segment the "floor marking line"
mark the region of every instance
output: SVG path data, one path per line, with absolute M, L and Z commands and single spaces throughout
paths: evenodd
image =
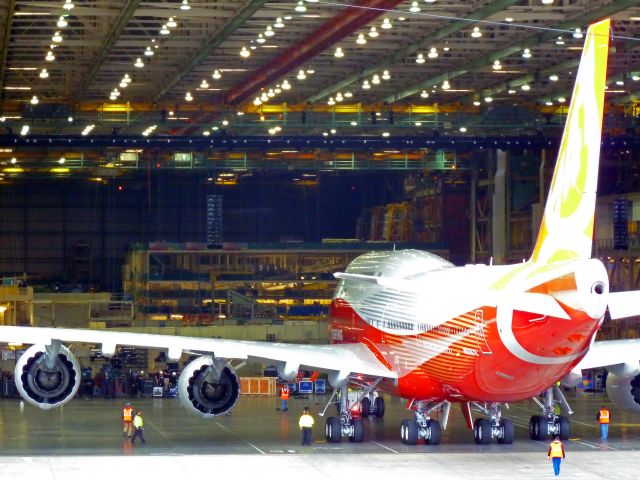
M 216 422 L 218 426 L 237 438 L 238 438 L 246 443 L 252 447 L 260 453 L 264 455 L 266 455 L 266 453 L 250 442 L 241 437 L 231 430 L 220 423 Z
M 379 443 L 374 441 L 371 441 L 369 442 L 377 445 L 381 447 L 394 453 L 399 453 L 399 452 L 391 448 Z

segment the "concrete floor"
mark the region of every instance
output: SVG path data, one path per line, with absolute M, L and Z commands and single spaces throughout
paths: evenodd
M 383 419 L 365 419 L 366 439 L 361 445 L 346 441 L 330 445 L 324 441 L 324 419 L 319 416 L 327 396 L 291 400 L 289 412 L 279 412 L 276 398 L 242 397 L 232 415 L 205 421 L 183 410 L 176 399 L 136 399 L 132 404 L 144 413 L 146 445 L 132 445 L 122 437 L 120 414 L 126 399 L 109 400 L 78 398 L 60 409 L 46 412 L 27 406 L 21 409 L 19 400 L 0 399 L 0 468 L 3 474 L 42 479 L 113 478 L 138 472 L 163 478 L 197 479 L 226 472 L 239 478 L 302 475 L 306 478 L 343 478 L 347 475 L 368 478 L 461 478 L 490 479 L 508 476 L 515 478 L 546 478 L 554 475 L 546 455 L 547 443 L 528 439 L 528 421 L 536 406 L 525 402 L 514 404 L 502 413 L 515 422 L 517 439 L 513 445 L 476 445 L 457 408 L 453 409 L 448 428 L 443 434 L 442 445 L 405 446 L 399 439 L 400 420 L 408 416 L 402 400 L 387 398 L 387 413 Z M 638 478 L 637 467 L 640 463 L 640 417 L 621 412 L 611 404 L 605 394 L 580 393 L 567 398 L 577 412 L 572 417 L 572 436 L 566 444 L 567 458 L 563 463 L 561 476 L 576 478 Z M 307 404 L 315 418 L 314 445 L 302 448 L 297 422 L 300 411 Z M 611 408 L 613 421 L 608 442 L 600 442 L 595 416 L 601 403 Z

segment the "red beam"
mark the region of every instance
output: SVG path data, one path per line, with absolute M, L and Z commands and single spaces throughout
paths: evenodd
M 402 0 L 361 0 L 356 5 L 361 8 L 350 6 L 328 21 L 297 45 L 284 52 L 247 78 L 239 85 L 230 90 L 225 98 L 225 103 L 230 104 L 240 102 L 299 66 L 328 48 L 337 43 L 361 27 L 367 24 L 402 2 Z

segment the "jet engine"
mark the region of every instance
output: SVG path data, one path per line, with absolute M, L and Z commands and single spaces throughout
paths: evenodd
M 225 359 L 220 359 L 209 356 L 203 356 L 188 364 L 179 377 L 178 388 L 179 399 L 183 406 L 195 414 L 210 418 L 226 413 L 234 407 L 240 395 L 240 385 L 238 377 Z
M 46 410 L 60 406 L 67 402 L 74 397 L 79 388 L 81 377 L 79 365 L 75 357 L 67 347 L 55 342 L 51 345 L 34 345 L 25 351 L 16 363 L 15 372 L 15 381 L 18 391 L 23 399 L 29 403 L 41 409 Z
M 628 377 L 618 376 L 609 372 L 606 382 L 606 390 L 609 397 L 614 404 L 622 409 L 632 413 L 640 413 L 640 374 L 635 376 Z

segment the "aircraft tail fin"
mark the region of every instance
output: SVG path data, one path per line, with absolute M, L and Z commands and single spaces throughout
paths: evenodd
M 608 55 L 610 18 L 591 25 L 588 29 L 565 125 L 557 160 L 539 233 L 531 258 L 533 262 L 548 263 L 576 258 L 591 258 L 596 194 L 600 151 L 604 96 Z

